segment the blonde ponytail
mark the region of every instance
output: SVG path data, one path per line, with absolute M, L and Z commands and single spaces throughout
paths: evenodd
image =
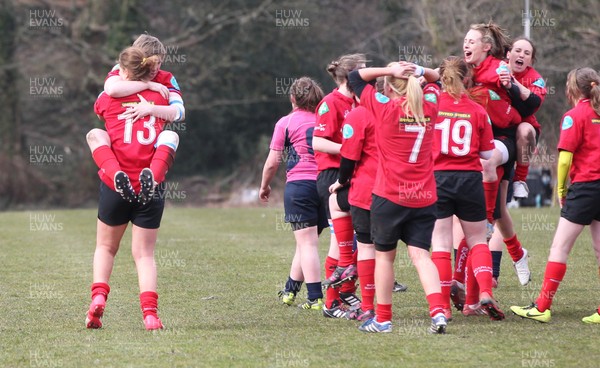
M 416 122 L 420 125 L 425 125 L 426 121 L 425 120 L 423 106 L 423 91 L 419 82 L 416 77 L 410 75 L 407 82 L 406 93 L 406 98 L 402 105 L 403 110 L 406 115 L 414 118 Z

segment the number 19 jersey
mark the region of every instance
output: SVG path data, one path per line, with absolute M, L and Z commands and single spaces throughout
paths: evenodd
M 464 93 L 458 101 L 444 91 L 440 97 L 438 116 L 435 126 L 435 136 L 433 145 L 434 165 L 434 171 L 446 170 L 459 171 L 481 171 L 482 167 L 479 156 L 479 152 L 495 149 L 492 127 L 488 115 L 483 107 L 468 98 Z

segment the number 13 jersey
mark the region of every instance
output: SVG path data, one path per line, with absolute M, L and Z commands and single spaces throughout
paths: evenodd
M 133 123 L 120 117 L 128 107 L 137 105 L 141 101 L 136 94 L 119 98 L 113 98 L 102 92 L 96 101 L 94 107 L 95 113 L 105 121 L 105 128 L 111 140 L 111 147 L 123 171 L 128 175 L 135 190 L 139 192 L 139 173 L 144 168 L 149 167 L 155 150 L 156 139 L 162 131 L 165 120 L 152 116 L 146 116 Z M 151 104 L 168 106 L 168 101 L 158 93 L 150 90 L 146 90 L 139 93 Z M 102 181 L 114 191 L 113 179 L 106 176 L 101 169 L 98 173 Z

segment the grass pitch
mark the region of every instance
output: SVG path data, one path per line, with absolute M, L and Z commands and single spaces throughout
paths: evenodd
M 555 299 L 552 322 L 544 324 L 518 318 L 508 311 L 509 305 L 525 305 L 535 298 L 541 286 L 546 259 L 559 216 L 558 209 L 519 209 L 512 212 L 516 228 L 522 242 L 529 251 L 533 280 L 526 288 L 519 285 L 509 258 L 505 253 L 497 298 L 508 316 L 504 322 L 491 322 L 486 318 L 464 317 L 456 312 L 445 336 L 433 336 L 426 333 L 429 322 L 426 301 L 415 271 L 401 245 L 397 262 L 397 279 L 410 286 L 408 292 L 394 294 L 394 329 L 391 334 L 373 335 L 359 332 L 355 321 L 326 319 L 318 312 L 279 305 L 276 294 L 286 280 L 294 248 L 293 235 L 283 220 L 283 208 L 221 209 L 166 208 L 155 256 L 159 274 L 160 316 L 166 326 L 164 331 L 144 331 L 138 299 L 137 277 L 130 251 L 130 231 L 126 233 L 116 260 L 102 330 L 87 330 L 84 326 L 85 314 L 90 301 L 89 290 L 95 241 L 96 210 L 80 210 L 0 213 L 1 232 L 0 251 L 0 367 L 240 367 L 481 367 L 596 367 L 600 358 L 596 342 L 600 326 L 582 324 L 581 318 L 594 312 L 600 299 L 597 267 L 588 230 L 584 231 L 573 251 L 566 276 Z M 322 234 L 320 247 L 323 262 L 328 246 L 328 234 Z M 299 302 L 306 296 L 304 287 Z

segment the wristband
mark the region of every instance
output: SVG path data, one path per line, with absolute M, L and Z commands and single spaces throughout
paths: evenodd
M 419 77 L 423 76 L 425 71 L 423 67 L 418 65 L 416 65 L 415 74 L 415 76 Z

